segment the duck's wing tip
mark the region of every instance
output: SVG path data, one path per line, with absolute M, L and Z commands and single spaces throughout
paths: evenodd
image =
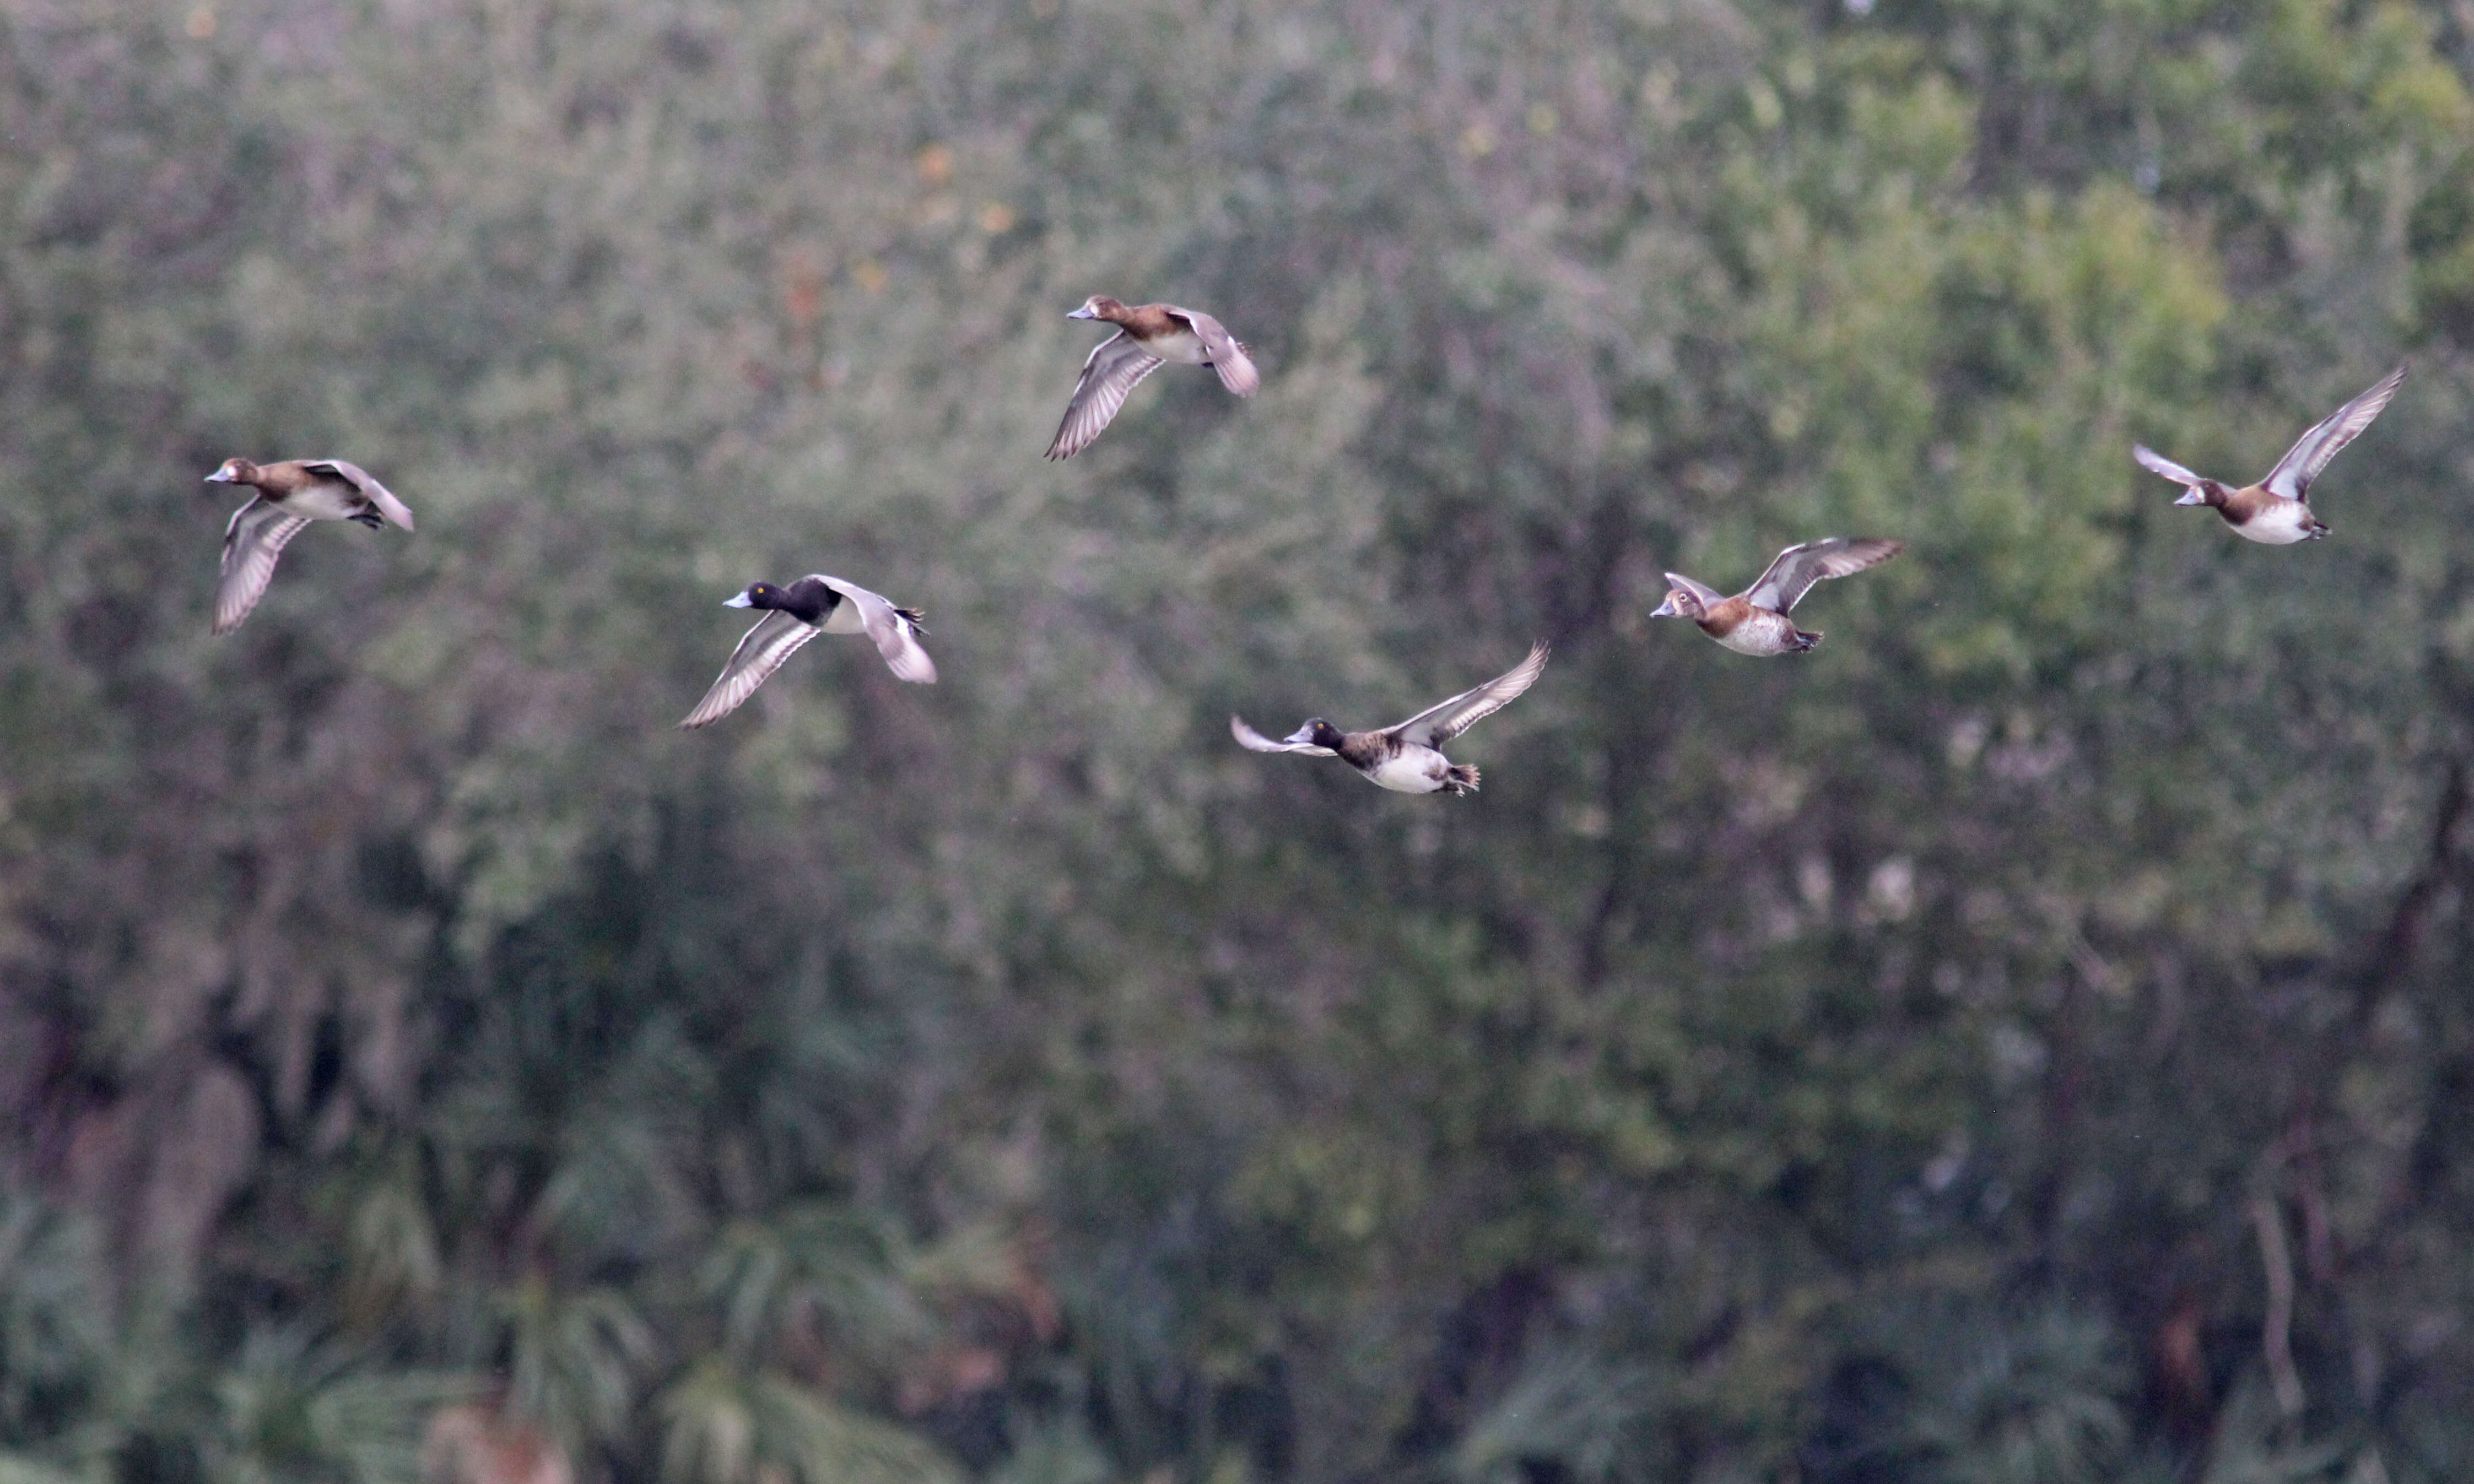
M 292 515 L 259 496 L 236 511 L 228 526 L 220 559 L 212 634 L 220 635 L 239 627 L 267 592 L 283 548 L 311 522 L 305 517 Z
M 1502 675 L 1432 706 L 1388 730 L 1408 740 L 1436 748 L 1453 739 L 1527 691 L 1542 673 L 1552 650 L 1545 638 L 1535 639 L 1529 653 L 1520 663 Z
M 1832 537 L 1784 548 L 1744 596 L 1756 607 L 1787 613 L 1822 580 L 1853 575 L 1892 559 L 1904 549 L 1904 543 L 1891 539 Z
M 2409 366 L 2402 362 L 2388 374 L 2308 430 L 2285 454 L 2262 484 L 2271 492 L 2286 498 L 2307 501 L 2310 487 L 2333 457 L 2358 437 L 2380 416 L 2400 387 Z

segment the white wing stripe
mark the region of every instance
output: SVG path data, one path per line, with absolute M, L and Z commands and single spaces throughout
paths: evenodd
M 1312 744 L 1301 744 L 1274 741 L 1257 731 L 1233 713 L 1230 718 L 1230 730 L 1236 741 L 1249 750 L 1261 753 L 1284 753 L 1322 756 L 1336 755 L 1332 750 Z
M 2203 478 L 2188 468 L 2168 459 L 2144 445 L 2134 446 L 2134 459 L 2151 472 L 2187 487 L 2198 487 L 2206 482 Z
M 238 626 L 254 610 L 270 585 L 280 553 L 287 543 L 310 523 L 307 518 L 288 514 L 258 496 L 236 512 L 229 524 L 221 559 L 212 633 L 222 634 Z
M 863 627 L 888 667 L 899 679 L 915 683 L 934 683 L 937 676 L 933 659 L 917 642 L 911 626 L 884 596 L 828 574 L 812 574 L 855 606 Z
M 2306 499 L 2309 487 L 2332 458 L 2364 431 L 2380 415 L 2400 386 L 2408 367 L 2402 365 L 2305 433 L 2278 463 L 2263 484 L 2272 492 L 2291 499 Z
M 1544 668 L 1549 651 L 1545 642 L 1540 639 L 1525 659 L 1512 671 L 1435 706 L 1388 730 L 1405 740 L 1436 748 L 1461 734 L 1475 723 L 1502 708 L 1533 684 Z
M 1052 459 L 1069 458 L 1089 445 L 1111 422 L 1134 388 L 1165 363 L 1143 350 L 1133 339 L 1121 330 L 1091 352 L 1058 431 L 1046 456 Z
M 745 703 L 790 656 L 823 631 L 788 614 L 774 610 L 758 621 L 740 641 L 724 669 L 696 706 L 679 725 L 682 729 L 699 728 L 723 718 Z
M 1260 376 L 1244 347 L 1213 316 L 1175 306 L 1166 306 L 1171 313 L 1183 319 L 1201 342 L 1213 367 L 1225 390 L 1241 397 L 1251 397 L 1259 390 Z
M 1790 611 L 1819 581 L 1851 575 L 1888 560 L 1903 549 L 1902 543 L 1877 539 L 1829 538 L 1785 548 L 1744 596 L 1752 605 L 1783 613 Z

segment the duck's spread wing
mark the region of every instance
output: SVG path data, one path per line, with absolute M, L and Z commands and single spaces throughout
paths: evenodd
M 1289 753 L 1319 756 L 1336 755 L 1332 750 L 1309 743 L 1292 743 L 1273 740 L 1253 730 L 1233 713 L 1230 719 L 1230 730 L 1236 741 L 1249 750 L 1261 753 Z
M 2163 477 L 2188 487 L 2196 488 L 2208 482 L 2201 476 L 2142 444 L 2134 446 L 2134 460 L 2144 467 Z
M 795 652 L 823 631 L 779 610 L 766 612 L 744 635 L 722 671 L 696 707 L 678 725 L 682 729 L 695 729 L 710 725 L 737 709 Z
M 1903 542 L 1888 539 L 1831 538 L 1786 548 L 1744 595 L 1753 606 L 1786 613 L 1821 580 L 1850 575 L 1887 561 L 1903 549 Z
M 1068 459 L 1087 446 L 1107 427 L 1134 388 L 1163 364 L 1122 330 L 1096 347 L 1086 363 L 1055 439 L 1044 456 L 1053 460 Z
M 1388 730 L 1389 733 L 1410 743 L 1439 748 L 1522 694 L 1538 678 L 1547 662 L 1549 647 L 1540 639 L 1523 661 L 1510 672 L 1445 701 Z
M 2288 498 L 2305 501 L 2310 485 L 2334 456 L 2357 437 L 2380 415 L 2397 391 L 2409 368 L 2401 363 L 2394 371 L 2305 433 L 2284 456 L 2262 484 L 2272 493 Z
M 1691 592 L 1700 602 L 1705 609 L 1713 608 L 1726 601 L 1725 595 L 1687 576 L 1677 572 L 1663 572 L 1663 576 L 1670 587 L 1679 588 Z
M 898 679 L 914 683 L 934 684 L 938 677 L 933 659 L 918 641 L 919 631 L 911 618 L 881 595 L 841 579 L 823 574 L 813 574 L 854 606 L 866 634 L 874 642 L 885 663 Z
M 302 467 L 309 472 L 342 478 L 370 499 L 387 520 L 407 531 L 415 530 L 413 514 L 382 483 L 350 461 L 327 459 L 303 462 Z
M 1259 389 L 1259 374 L 1244 346 L 1226 331 L 1220 322 L 1210 315 L 1175 306 L 1164 306 L 1172 316 L 1182 321 L 1202 344 L 1213 367 L 1227 391 L 1241 397 L 1251 397 Z
M 259 496 L 238 510 L 230 521 L 223 545 L 212 632 L 219 635 L 238 626 L 257 605 L 271 582 L 281 549 L 311 522 L 306 518 L 289 514 Z

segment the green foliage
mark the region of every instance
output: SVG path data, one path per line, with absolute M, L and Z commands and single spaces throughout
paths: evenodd
M 2474 233 L 2467 19 L 2437 3 L 1883 0 L 1878 5 L 1360 5 L 1256 0 L 378 6 L 221 0 L 147 12 L 63 0 L 0 19 L 0 1484 L 398 1478 L 504 1444 L 589 1479 L 1521 1480 L 2453 1478 L 2474 1448 L 2469 859 L 2474 574 L 2463 548 Z M 226 454 L 352 456 L 405 495 L 419 535 L 312 529 L 237 634 L 205 634 L 220 509 L 196 481 Z M 670 730 L 739 634 L 727 592 L 821 567 L 926 607 L 944 683 L 900 687 L 859 643 L 815 644 L 721 729 Z M 1461 743 L 1488 789 L 1456 806 L 1227 745 L 1225 717 L 1381 723 L 1505 666 L 1539 635 L 1556 645 L 1545 682 Z M 1095 290 L 1210 307 L 1266 369 L 1252 402 L 1171 369 L 1071 464 L 1037 459 L 1092 336 L 1061 313 Z M 2278 552 L 2240 543 L 2128 461 L 2134 441 L 2241 479 L 2402 355 L 2405 392 L 2316 491 L 2336 539 Z M 1816 656 L 1756 664 L 1646 617 L 1670 568 L 1735 585 L 1787 542 L 1836 532 L 1905 539 L 1901 562 L 1811 597 Z M 2288 1285 L 2296 1415 L 2247 1376 Z
M 230 1367 L 213 1381 L 219 1424 L 206 1442 L 207 1477 L 232 1484 L 272 1484 L 291 1480 L 341 1480 L 348 1484 L 378 1484 L 416 1475 L 424 1424 L 431 1412 L 465 1389 L 456 1378 L 358 1366 L 332 1346 L 313 1346 L 296 1332 L 261 1331 L 248 1336 Z
M 669 1389 L 659 1404 L 667 1425 L 661 1464 L 665 1477 L 698 1484 L 751 1484 L 762 1479 L 787 1477 L 806 1483 L 896 1484 L 907 1479 L 944 1484 L 958 1474 L 930 1445 L 906 1430 L 836 1404 L 829 1398 L 777 1374 L 740 1372 L 716 1357 L 695 1365 Z
M 2069 1484 L 2116 1477 L 2130 1429 L 2121 1399 L 2129 1388 L 2109 1326 L 2055 1311 L 2025 1323 L 1994 1328 L 1972 1342 L 1951 1335 L 1939 1353 L 1959 1355 L 1956 1365 L 1930 1372 L 1930 1393 L 1907 1420 L 1907 1444 L 1932 1461 L 1938 1474 L 1959 1484 Z

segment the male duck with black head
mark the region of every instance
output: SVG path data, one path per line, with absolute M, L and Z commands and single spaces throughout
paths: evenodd
M 811 574 L 784 586 L 759 581 L 723 604 L 728 607 L 764 610 L 766 613 L 744 635 L 710 690 L 678 727 L 691 730 L 708 726 L 736 710 L 795 652 L 822 633 L 867 634 L 895 677 L 906 682 L 932 685 L 937 680 L 934 663 L 917 639 L 925 635 L 922 611 L 897 606 L 874 592 L 829 574 Z
M 2134 446 L 2135 461 L 2150 470 L 2187 488 L 2175 504 L 2211 506 L 2238 535 L 2260 543 L 2282 545 L 2323 538 L 2331 531 L 2307 505 L 2310 486 L 2333 456 L 2366 429 L 2393 396 L 2408 370 L 2402 365 L 2306 432 L 2260 482 L 2238 489 L 2199 475 L 2143 445 Z
M 1504 675 L 1443 702 L 1394 727 L 1373 731 L 1343 732 L 1322 718 L 1312 718 L 1287 739 L 1275 742 L 1258 732 L 1234 714 L 1230 719 L 1231 733 L 1240 744 L 1252 751 L 1340 757 L 1383 788 L 1414 794 L 1446 792 L 1458 796 L 1479 791 L 1479 770 L 1473 765 L 1451 763 L 1439 749 L 1524 692 L 1540 676 L 1548 658 L 1548 647 L 1541 639 L 1518 666 Z
M 1671 590 L 1651 617 L 1683 616 L 1692 618 L 1706 634 L 1730 650 L 1756 657 L 1808 652 L 1824 635 L 1796 629 L 1787 614 L 1819 581 L 1853 574 L 1889 560 L 1903 550 L 1903 542 L 1878 539 L 1831 538 L 1785 548 L 1746 592 L 1729 598 L 1681 573 L 1665 572 Z
M 376 529 L 389 522 L 408 531 L 415 529 L 413 514 L 380 483 L 353 463 L 333 459 L 280 462 L 263 466 L 234 456 L 206 477 L 206 483 L 251 487 L 255 496 L 232 515 L 224 539 L 212 632 L 220 635 L 238 626 L 256 606 L 270 584 L 281 550 L 314 520 L 350 520 Z
M 1163 302 L 1130 307 L 1108 296 L 1094 296 L 1067 317 L 1113 323 L 1119 331 L 1095 348 L 1085 364 L 1059 428 L 1044 457 L 1054 460 L 1068 459 L 1087 446 L 1108 426 L 1135 387 L 1167 362 L 1213 367 L 1227 392 L 1249 398 L 1259 390 L 1259 375 L 1244 347 L 1214 317 Z

